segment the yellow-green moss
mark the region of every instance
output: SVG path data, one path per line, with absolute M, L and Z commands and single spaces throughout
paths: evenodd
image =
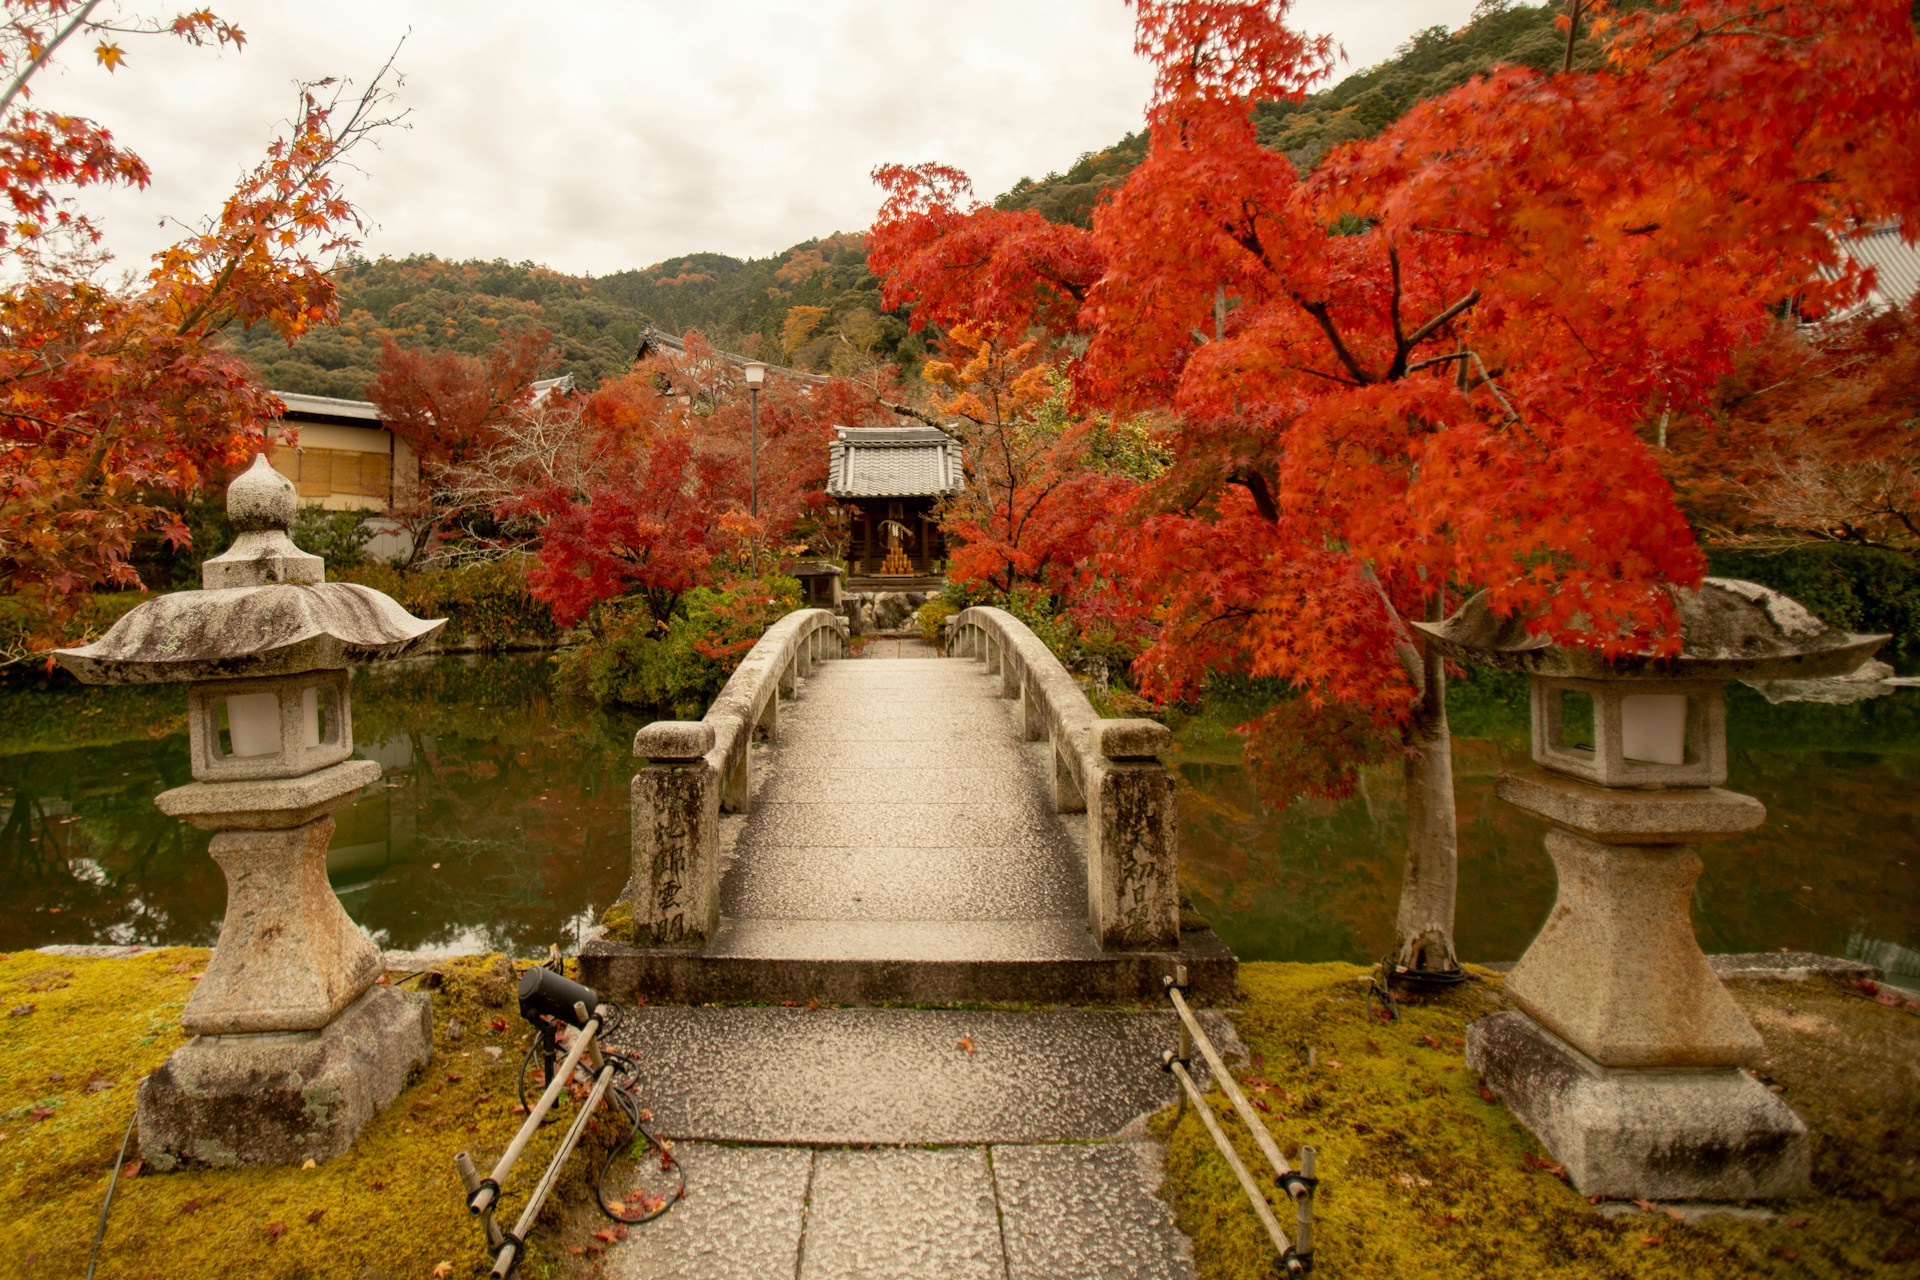
M 615 899 L 602 915 L 599 922 L 603 929 L 606 940 L 627 945 L 636 945 L 636 929 L 632 904 L 627 898 Z
M 364 1130 L 349 1152 L 313 1169 L 194 1170 L 124 1179 L 114 1201 L 98 1275 L 113 1280 L 196 1280 L 201 1277 L 289 1278 L 427 1277 L 444 1261 L 455 1277 L 483 1275 L 490 1265 L 452 1164 L 455 1152 L 468 1148 L 484 1171 L 520 1125 L 514 1081 L 526 1037 L 498 957 L 472 957 L 436 965 L 445 982 L 434 992 L 435 1054 L 424 1073 Z M 0 1198 L 15 1218 L 0 1235 L 0 1278 L 82 1276 L 107 1182 L 141 1079 L 184 1041 L 177 1020 L 208 952 L 177 947 L 113 960 L 57 959 L 27 951 L 0 958 Z M 514 1216 L 565 1126 L 543 1129 L 509 1184 L 506 1211 Z M 584 1159 L 574 1159 L 568 1179 L 579 1190 Z M 550 1248 L 544 1267 L 567 1266 L 566 1256 Z M 31 1004 L 34 1011 L 7 1018 L 6 1011 Z
M 1240 970 L 1246 1000 L 1234 1020 L 1255 1061 L 1243 1083 L 1274 1110 L 1268 1126 L 1291 1158 L 1303 1141 L 1318 1147 L 1323 1185 L 1318 1204 L 1317 1266 L 1345 1280 L 1410 1277 L 1560 1277 L 1913 1276 L 1917 1259 L 1911 1224 L 1920 1218 L 1920 1138 L 1912 1119 L 1920 1110 L 1920 1018 L 1825 982 L 1750 984 L 1735 991 L 1768 1042 L 1768 1072 L 1814 1131 L 1814 1195 L 1769 1225 L 1718 1220 L 1688 1227 L 1665 1217 L 1604 1218 L 1558 1176 L 1527 1162 L 1546 1153 L 1503 1107 L 1486 1099 L 1461 1057 L 1465 1025 L 1501 1007 L 1497 976 L 1475 970 L 1476 982 L 1407 1009 L 1399 1022 L 1383 1026 L 1364 1003 L 1364 970 L 1345 965 L 1248 964 Z M 1273 1251 L 1196 1116 L 1158 1122 L 1169 1141 L 1165 1187 L 1207 1280 L 1271 1280 Z M 1217 1093 L 1212 1099 L 1251 1168 L 1262 1167 L 1252 1143 Z M 1310 1044 L 1319 1065 L 1305 1065 Z

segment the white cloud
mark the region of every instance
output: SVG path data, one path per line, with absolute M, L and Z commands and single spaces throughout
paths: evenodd
M 386 133 L 345 185 L 371 221 L 366 252 L 534 260 L 567 271 L 603 274 L 701 250 L 762 257 L 810 236 L 865 227 L 878 202 L 867 173 L 879 162 L 939 160 L 969 171 L 983 198 L 1067 164 L 1139 126 L 1151 74 L 1131 52 L 1131 12 L 1117 0 L 811 0 L 803 5 L 762 0 L 605 0 L 539 8 L 493 0 L 330 0 L 324 5 L 228 0 L 214 7 L 249 33 L 244 52 L 197 50 L 159 39 L 127 42 L 128 64 L 113 76 L 75 61 L 37 87 L 42 106 L 96 117 L 147 159 L 156 177 L 148 191 L 88 197 L 107 222 L 110 244 L 129 266 L 174 237 L 156 219 L 196 220 L 215 209 L 236 176 L 253 163 L 293 105 L 292 83 L 332 75 L 364 81 L 400 39 L 410 129 Z M 1473 0 L 1298 0 L 1296 26 L 1335 35 L 1354 69 L 1381 61 L 1421 26 L 1464 22 Z

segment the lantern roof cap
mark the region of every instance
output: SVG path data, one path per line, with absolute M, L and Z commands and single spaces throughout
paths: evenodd
M 171 593 L 145 601 L 121 618 L 101 639 L 89 645 L 57 650 L 53 657 L 83 682 L 94 684 L 154 683 L 290 675 L 397 657 L 425 647 L 445 621 L 416 618 L 382 592 L 359 584 L 325 582 L 323 559 L 297 548 L 290 531 L 299 506 L 292 484 L 270 466 L 262 454 L 227 487 L 227 510 L 238 534 L 229 550 L 202 563 L 202 590 Z
M 1469 599 L 1453 616 L 1439 623 L 1411 623 L 1435 642 L 1443 654 L 1458 661 L 1548 676 L 1603 679 L 1636 678 L 1723 680 L 1803 679 L 1845 675 L 1860 667 L 1890 636 L 1862 635 L 1830 628 L 1790 597 L 1754 582 L 1706 577 L 1698 589 L 1668 586 L 1681 622 L 1681 651 L 1676 657 L 1604 656 L 1596 649 L 1558 645 L 1546 636 L 1530 633 L 1525 617 L 1495 613 L 1484 592 Z

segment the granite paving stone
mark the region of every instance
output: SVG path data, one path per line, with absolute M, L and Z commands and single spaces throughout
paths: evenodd
M 986 1152 L 976 1149 L 823 1152 L 817 1155 L 799 1274 L 801 1280 L 1002 1280 L 1006 1274 Z
M 641 1052 L 642 1094 L 662 1135 L 695 1140 L 825 1145 L 1019 1143 L 1107 1138 L 1173 1100 L 1176 1082 L 1160 1068 L 1160 1056 L 1177 1038 L 1173 1014 L 1080 1010 L 1018 1012 L 957 1010 L 656 1007 L 627 1012 L 616 1038 Z M 1225 1049 L 1237 1042 L 1217 1019 L 1209 1031 Z
M 827 768 L 790 760 L 780 771 L 769 771 L 755 797 L 755 803 L 804 802 L 846 803 L 871 802 L 974 804 L 991 803 L 1006 795 L 1004 769 L 942 766 L 906 767 L 885 765 L 862 768 Z
M 998 1202 L 1001 1211 L 1008 1280 L 1065 1280 L 1069 1277 L 1105 1280 L 1188 1280 L 1195 1275 L 1190 1243 L 1176 1226 L 1169 1206 L 1154 1194 L 1160 1180 L 1160 1151 L 1156 1143 L 1119 1142 L 1102 1144 L 1002 1145 L 990 1148 Z
M 738 848 L 832 846 L 947 847 L 959 845 L 1015 847 L 1065 842 L 1052 806 L 1042 807 L 1033 795 L 1019 795 L 1000 805 L 785 802 L 754 806 L 740 834 Z
M 915 922 L 926 920 L 980 920 L 1085 916 L 1085 891 L 1073 882 L 1080 877 L 1076 853 L 1061 840 L 1016 846 L 885 846 L 758 848 L 732 862 L 723 889 L 723 909 L 729 916 Z
M 932 961 L 999 960 L 1051 960 L 1091 958 L 1099 954 L 1083 913 L 1068 917 L 1045 917 L 993 920 L 865 921 L 861 920 L 724 918 L 708 947 L 708 955 L 737 958 Z
M 805 1200 L 813 1157 L 811 1150 L 795 1147 L 742 1148 L 688 1142 L 675 1144 L 675 1153 L 686 1177 L 687 1195 L 659 1220 L 632 1229 L 627 1243 L 608 1252 L 604 1266 L 610 1280 L 764 1280 L 795 1275 L 801 1245 Z

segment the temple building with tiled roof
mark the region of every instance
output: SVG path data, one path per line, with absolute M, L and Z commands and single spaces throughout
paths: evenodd
M 935 509 L 940 500 L 959 492 L 965 480 L 960 441 L 934 426 L 837 427 L 830 449 L 827 493 L 849 511 L 852 521 L 849 560 L 849 589 L 906 589 L 943 576 L 946 551 Z

